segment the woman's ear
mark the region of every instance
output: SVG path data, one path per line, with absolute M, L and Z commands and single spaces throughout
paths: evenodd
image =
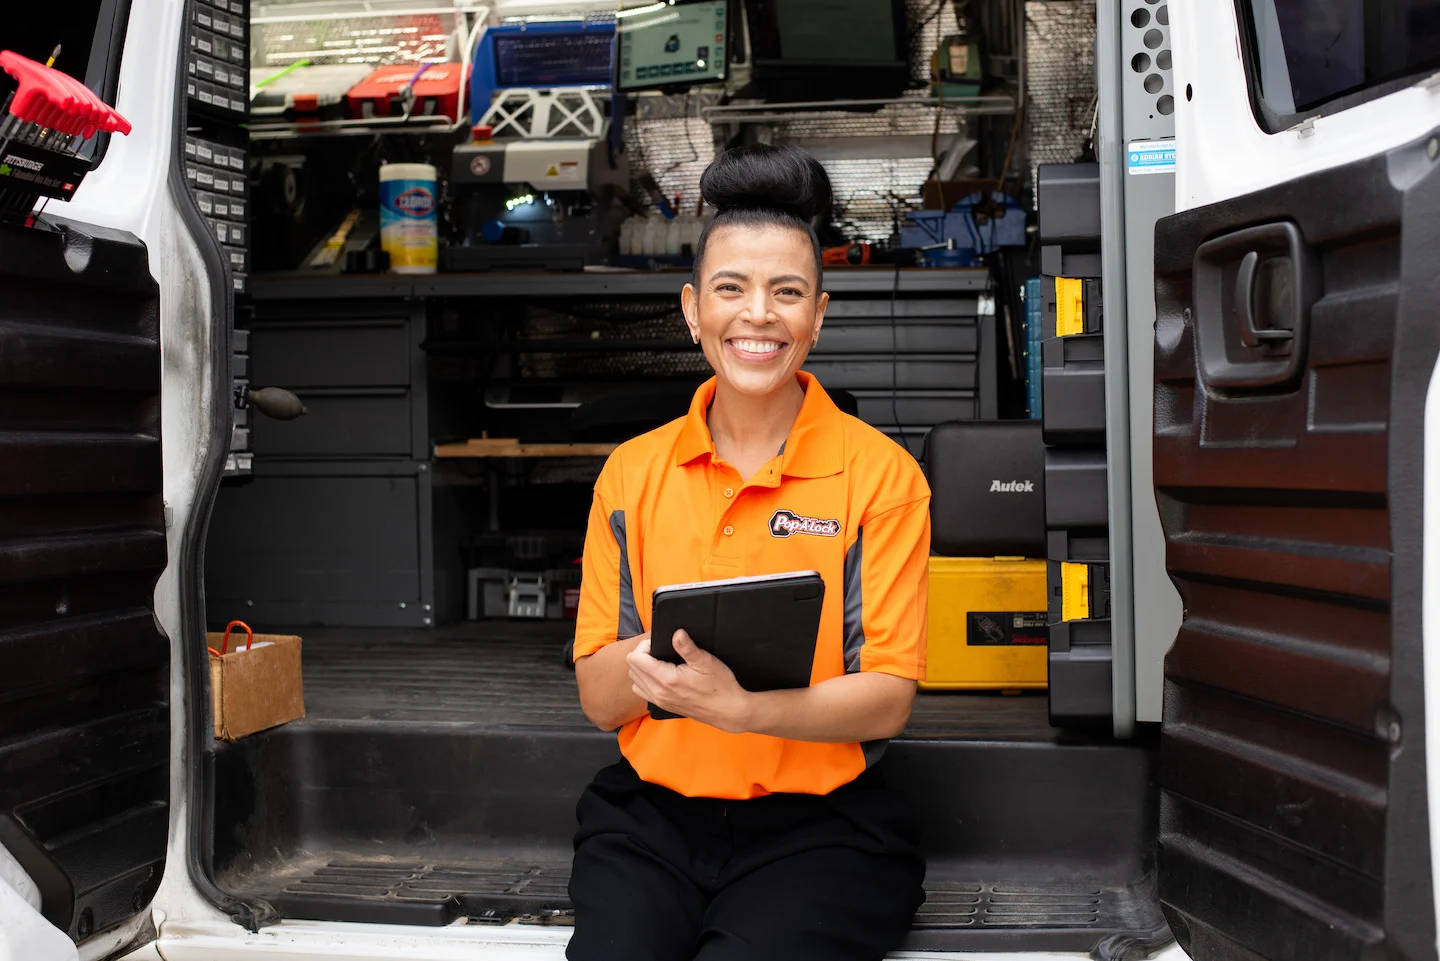
M 829 297 L 828 293 L 822 292 L 817 300 L 816 305 L 815 322 L 812 337 L 812 347 L 817 344 L 826 311 L 828 305 Z
M 693 285 L 688 283 L 683 288 L 681 294 L 681 305 L 686 324 L 692 337 L 692 341 L 698 345 L 700 338 L 700 331 L 698 313 L 698 294 Z

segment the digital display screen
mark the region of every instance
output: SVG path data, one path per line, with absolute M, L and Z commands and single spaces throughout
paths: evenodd
M 838 66 L 859 70 L 898 66 L 908 70 L 905 0 L 747 0 L 746 9 L 749 22 L 752 59 L 758 65 L 783 65 L 791 69 L 808 67 L 825 70 Z
M 709 83 L 724 80 L 727 68 L 728 6 L 726 0 L 707 0 L 703 2 L 637 7 L 632 15 L 622 10 L 617 18 L 618 46 L 618 88 L 628 90 Z
M 514 87 L 581 84 L 607 85 L 611 79 L 613 34 L 609 29 L 595 28 L 580 33 L 552 34 L 537 31 L 496 37 L 494 43 L 498 81 L 501 85 Z

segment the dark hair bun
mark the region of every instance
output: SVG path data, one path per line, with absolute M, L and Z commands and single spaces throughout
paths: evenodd
M 831 209 L 832 193 L 829 178 L 821 164 L 811 155 L 796 147 L 757 144 L 731 148 L 715 159 L 701 175 L 700 188 L 704 200 L 721 212 L 730 209 L 769 211 L 795 216 L 807 223 Z

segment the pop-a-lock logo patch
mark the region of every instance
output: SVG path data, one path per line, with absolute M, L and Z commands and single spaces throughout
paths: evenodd
M 796 533 L 830 537 L 836 537 L 842 528 L 840 522 L 835 519 L 826 520 L 798 515 L 788 510 L 778 510 L 772 516 L 768 525 L 772 536 L 784 538 Z

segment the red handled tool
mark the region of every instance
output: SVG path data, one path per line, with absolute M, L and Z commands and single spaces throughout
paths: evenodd
M 231 631 L 237 626 L 244 629 L 247 634 L 247 641 L 244 649 L 248 651 L 253 644 L 254 632 L 245 622 L 238 620 L 233 620 L 227 624 L 223 635 L 221 651 L 217 651 L 212 647 L 207 647 L 208 652 L 217 657 L 221 657 L 228 653 L 228 644 Z
M 41 197 L 70 200 L 91 164 L 75 155 L 81 145 L 98 132 L 129 134 L 133 125 L 79 81 L 51 67 L 59 48 L 45 65 L 9 50 L 0 51 L 0 68 L 16 79 L 18 86 L 0 110 L 0 219 L 29 222 L 35 202 Z

